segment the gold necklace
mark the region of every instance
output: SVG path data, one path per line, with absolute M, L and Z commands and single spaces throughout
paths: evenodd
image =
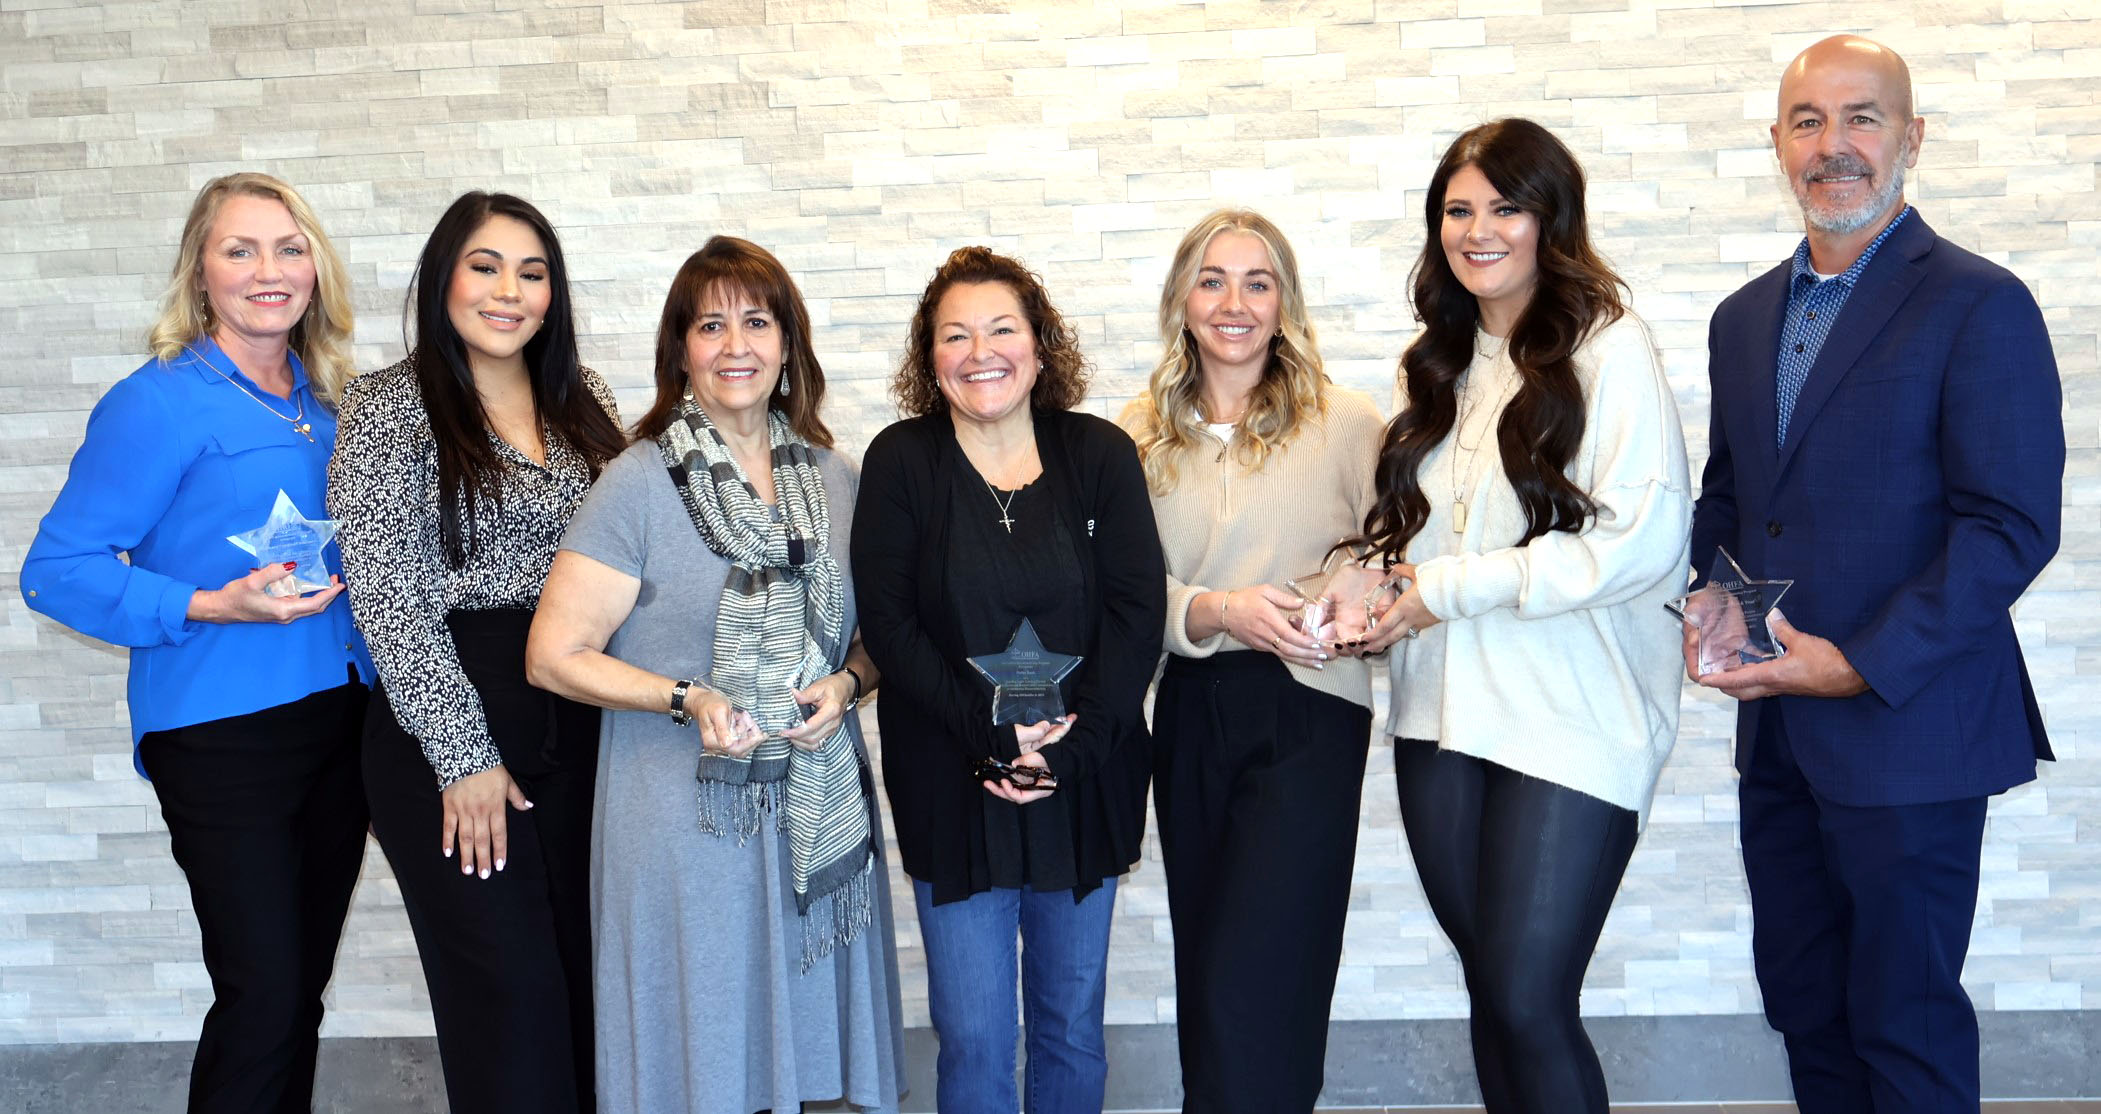
M 226 381 L 279 419 L 287 422 L 294 432 L 298 433 L 311 443 L 316 442 L 311 432 L 312 424 L 303 420 L 304 412 L 303 400 L 298 399 L 296 383 L 292 398 L 297 408 L 293 416 L 287 417 L 217 366 L 186 345 L 186 349 L 209 366 Z
M 1479 432 L 1474 445 L 1467 445 L 1464 434 L 1466 424 L 1480 408 L 1479 395 L 1472 395 L 1469 400 L 1471 404 L 1462 411 L 1455 424 L 1451 438 L 1465 455 L 1463 464 L 1455 461 L 1452 478 L 1452 532 L 1463 535 L 1466 528 L 1469 509 L 1466 497 L 1470 492 L 1477 456 L 1489 438 L 1486 431 Z M 1512 383 L 1522 379 L 1512 367 L 1511 373 L 1498 387 L 1496 396 L 1489 406 L 1491 417 L 1505 404 Z M 1468 385 L 1473 386 L 1471 368 Z M 1493 357 L 1487 367 L 1495 365 Z

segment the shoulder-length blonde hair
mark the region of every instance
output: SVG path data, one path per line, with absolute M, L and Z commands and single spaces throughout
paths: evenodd
M 353 318 L 347 274 L 338 255 L 304 198 L 286 182 L 264 173 L 246 172 L 216 177 L 202 188 L 193 203 L 182 232 L 178 255 L 161 301 L 159 315 L 148 334 L 148 347 L 160 360 L 170 360 L 210 332 L 213 322 L 201 295 L 204 244 L 222 204 L 232 196 L 251 196 L 282 202 L 307 240 L 316 271 L 316 287 L 308 309 L 290 333 L 289 345 L 301 358 L 316 396 L 332 407 L 354 371 L 350 346 Z
M 1219 235 L 1234 231 L 1254 236 L 1265 246 L 1280 294 L 1279 334 L 1272 338 L 1269 362 L 1238 424 L 1232 450 L 1236 460 L 1252 471 L 1261 469 L 1267 458 L 1295 436 L 1311 416 L 1324 414 L 1326 377 L 1307 309 L 1295 254 L 1275 224 L 1250 209 L 1221 209 L 1203 218 L 1182 237 L 1161 295 L 1158 317 L 1163 349 L 1140 407 L 1142 419 L 1136 441 L 1149 485 L 1155 494 L 1165 494 L 1177 484 L 1179 455 L 1199 445 L 1197 403 L 1201 381 L 1200 355 L 1186 321 L 1186 306 L 1210 243 Z

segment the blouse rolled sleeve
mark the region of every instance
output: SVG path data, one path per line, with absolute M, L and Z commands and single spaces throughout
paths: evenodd
M 435 508 L 424 499 L 424 470 L 435 456 L 418 450 L 430 440 L 426 419 L 420 409 L 399 405 L 394 397 L 356 398 L 364 382 L 355 382 L 345 401 L 336 451 L 329 466 L 329 511 L 339 522 L 339 536 L 352 611 L 365 637 L 390 705 L 403 730 L 418 740 L 440 786 L 502 764 L 502 757 L 491 736 L 479 694 L 461 667 L 447 622 Z
M 150 380 L 134 376 L 115 384 L 91 412 L 83 444 L 74 456 L 65 484 L 43 522 L 22 566 L 21 581 L 26 602 L 33 609 L 79 632 L 114 644 L 135 648 L 182 644 L 202 628 L 186 616 L 191 599 L 201 586 L 124 561 L 121 556 L 139 546 L 164 518 L 175 496 L 191 455 L 171 432 L 180 428 Z

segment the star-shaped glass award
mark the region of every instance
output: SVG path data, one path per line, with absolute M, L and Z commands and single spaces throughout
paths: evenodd
M 256 558 L 258 566 L 280 563 L 295 564 L 290 577 L 271 584 L 266 591 L 273 596 L 295 596 L 330 588 L 330 572 L 326 565 L 324 549 L 337 532 L 338 524 L 335 520 L 306 518 L 284 491 L 280 489 L 268 519 L 260 526 L 241 534 L 229 536 L 227 540 Z
M 1379 616 L 1399 597 L 1391 573 L 1369 568 L 1355 560 L 1331 560 L 1318 572 L 1288 579 L 1285 586 L 1299 598 L 1300 608 L 1293 625 L 1325 642 L 1345 642 L 1360 639 L 1376 624 Z
M 1752 580 L 1725 549 L 1718 549 L 1705 584 L 1694 592 L 1665 603 L 1667 608 L 1699 631 L 1698 674 L 1704 675 L 1783 656 L 1786 648 L 1775 640 L 1768 625 L 1768 616 L 1793 580 Z
M 1066 712 L 1058 684 L 1080 664 L 1083 657 L 1056 653 L 1045 649 L 1031 622 L 1025 617 L 1014 633 L 1005 652 L 966 658 L 972 667 L 993 684 L 993 725 L 1028 724 L 1055 720 Z

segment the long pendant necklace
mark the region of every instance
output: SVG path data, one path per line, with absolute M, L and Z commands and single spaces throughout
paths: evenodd
M 1010 509 L 1013 501 L 1019 493 L 1019 489 L 1009 492 L 1005 500 L 1001 500 L 998 490 L 989 481 L 985 481 L 988 490 L 1001 510 L 1000 522 L 1011 536 L 1014 521 L 1011 516 Z
M 315 440 L 311 433 L 312 425 L 304 420 L 304 404 L 297 394 L 296 385 L 292 398 L 297 408 L 294 415 L 287 417 L 224 371 L 206 360 L 207 364 L 226 381 L 279 419 L 287 422 L 293 431 L 298 433 L 312 444 Z
M 1472 403 L 1462 411 L 1454 427 L 1453 437 L 1459 449 L 1465 453 L 1463 463 L 1454 463 L 1453 474 L 1451 529 L 1456 534 L 1464 534 L 1467 524 L 1469 508 L 1466 498 L 1470 492 L 1477 455 L 1488 438 L 1486 431 L 1477 431 L 1475 443 L 1470 446 L 1465 442 L 1466 425 L 1480 408 L 1478 395 L 1468 400 Z M 1488 408 L 1492 421 L 1505 402 L 1511 384 L 1519 378 L 1514 373 L 1499 384 L 1496 396 Z M 1484 353 L 1493 359 L 1501 354 L 1499 347 L 1495 354 Z

